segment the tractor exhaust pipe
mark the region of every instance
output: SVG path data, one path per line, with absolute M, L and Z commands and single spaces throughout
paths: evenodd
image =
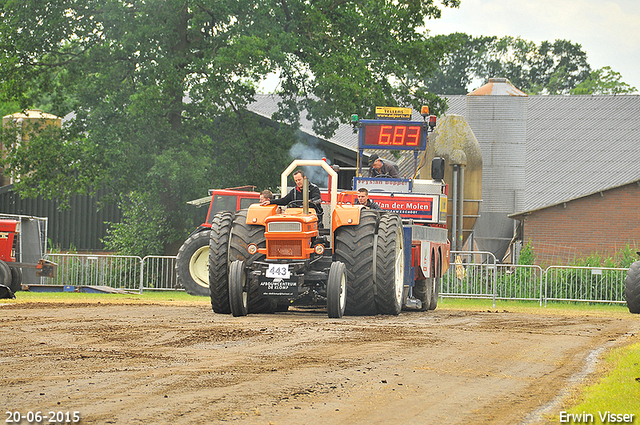
M 309 212 L 309 182 L 307 177 L 306 176 L 303 180 L 303 214 L 308 216 Z

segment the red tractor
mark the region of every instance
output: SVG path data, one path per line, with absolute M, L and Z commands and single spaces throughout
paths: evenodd
M 21 290 L 23 277 L 22 268 L 35 268 L 37 277 L 54 277 L 56 272 L 56 264 L 46 260 L 40 259 L 37 264 L 33 264 L 16 261 L 20 248 L 19 244 L 21 228 L 21 223 L 20 219 L 0 219 L 0 292 L 3 298 L 15 298 L 14 293 Z
M 209 207 L 206 221 L 193 231 L 180 248 L 176 260 L 176 273 L 178 281 L 188 294 L 199 296 L 209 296 L 208 261 L 210 234 L 213 219 L 216 214 L 225 211 L 234 212 L 247 207 L 252 204 L 259 202 L 259 193 L 247 190 L 238 190 L 243 188 L 236 188 L 232 189 L 218 189 L 209 191 L 209 197 L 192 202 L 196 207 L 205 202 L 209 202 Z

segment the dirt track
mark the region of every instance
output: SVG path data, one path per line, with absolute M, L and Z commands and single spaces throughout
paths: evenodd
M 2 324 L 0 371 L 2 389 L 0 401 L 5 411 L 80 412 L 81 424 L 136 423 L 210 424 L 224 421 L 239 424 L 489 424 L 546 423 L 540 412 L 585 371 L 588 355 L 596 349 L 638 340 L 639 317 L 629 314 L 616 317 L 572 316 L 502 312 L 470 312 L 446 310 L 446 303 L 433 312 L 404 312 L 399 316 L 327 318 L 322 312 L 301 311 L 236 318 L 214 314 L 208 305 L 95 303 L 3 304 L 0 308 Z M 558 415 L 561 404 L 545 411 Z

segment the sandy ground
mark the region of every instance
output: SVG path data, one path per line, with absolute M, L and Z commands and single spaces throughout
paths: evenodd
M 42 412 L 49 424 L 50 412 L 78 412 L 82 424 L 207 424 L 216 423 L 253 424 L 529 424 L 548 423 L 548 415 L 559 414 L 563 405 L 559 396 L 580 382 L 593 365 L 591 360 L 610 347 L 639 340 L 640 317 L 631 314 L 608 317 L 589 315 L 532 314 L 503 311 L 476 312 L 447 310 L 446 303 L 433 312 L 404 312 L 397 316 L 328 318 L 322 311 L 298 311 L 238 318 L 214 314 L 205 302 L 192 305 L 94 302 L 90 303 L 5 303 L 0 306 L 2 326 L 0 366 L 1 387 L 0 402 L 5 411 Z

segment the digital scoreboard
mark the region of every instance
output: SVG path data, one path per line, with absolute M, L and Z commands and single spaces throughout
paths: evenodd
M 421 122 L 409 121 L 402 121 L 360 120 L 359 149 L 384 149 L 407 150 L 425 150 L 427 142 L 427 134 L 426 127 Z

